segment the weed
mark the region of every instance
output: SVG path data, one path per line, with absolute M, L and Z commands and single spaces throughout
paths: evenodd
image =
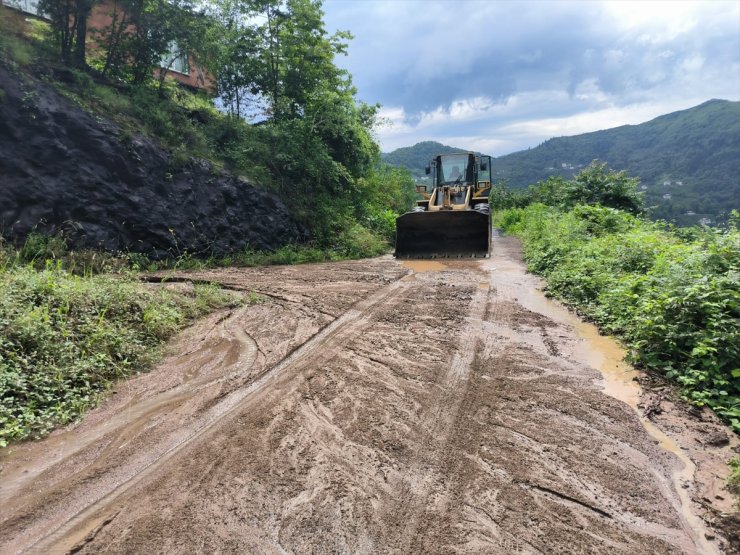
M 253 290 L 247 295 L 247 303 L 250 305 L 261 304 L 266 302 L 266 298 L 258 294 Z
M 731 471 L 726 481 L 727 487 L 729 491 L 738 497 L 737 505 L 740 510 L 740 455 L 738 455 L 729 460 L 728 463 Z
M 61 268 L 61 262 L 47 264 L 44 270 L 38 271 L 29 266 L 18 265 L 0 270 L 0 447 L 11 441 L 44 435 L 55 426 L 76 419 L 88 408 L 96 404 L 101 394 L 117 379 L 146 369 L 156 357 L 158 345 L 194 318 L 222 306 L 232 305 L 239 302 L 235 297 L 212 286 L 196 286 L 192 293 L 147 286 L 126 275 L 73 276 Z
M 91 86 L 90 93 L 93 98 L 109 113 L 131 114 L 133 111 L 130 98 L 126 95 L 115 89 L 110 87 L 95 84 Z

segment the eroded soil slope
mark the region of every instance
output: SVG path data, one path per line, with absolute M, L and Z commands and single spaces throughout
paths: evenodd
M 157 370 L 122 384 L 113 398 L 73 429 L 60 432 L 41 442 L 20 446 L 1 460 L 0 551 L 313 553 L 708 553 L 734 550 L 732 543 L 706 528 L 685 496 L 679 495 L 675 475 L 683 463 L 647 432 L 634 409 L 603 392 L 601 374 L 578 355 L 583 343 L 561 311 L 548 311 L 534 280 L 524 272 L 514 240 L 497 238 L 491 260 L 402 265 L 391 258 L 295 267 L 203 272 L 187 276 L 262 295 L 266 302 L 210 317 L 183 336 Z M 732 449 L 736 441 L 730 437 L 722 448 Z

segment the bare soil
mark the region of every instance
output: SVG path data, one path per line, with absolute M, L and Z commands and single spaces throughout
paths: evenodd
M 179 279 L 209 280 L 235 290 L 262 295 L 265 302 L 211 315 L 173 341 L 167 358 L 151 372 L 120 383 L 113 396 L 76 425 L 56 432 L 44 440 L 18 445 L 0 455 L 0 553 L 170 553 L 179 552 L 314 553 L 737 553 L 737 512 L 722 481 L 728 470 L 724 463 L 738 448 L 738 439 L 706 412 L 693 411 L 676 400 L 669 385 L 639 374 L 645 393 L 631 402 L 613 391 L 639 387 L 635 380 L 614 388 L 605 369 L 609 359 L 572 314 L 543 297 L 537 280 L 525 272 L 515 239 L 496 237 L 492 259 L 402 263 L 391 258 L 289 267 L 217 270 L 176 275 Z

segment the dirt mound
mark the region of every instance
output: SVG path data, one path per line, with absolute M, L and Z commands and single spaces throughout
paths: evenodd
M 142 135 L 125 138 L 118 127 L 110 122 L 86 113 L 41 80 L 0 64 L 0 213 L 0 234 L 20 242 L 34 229 L 51 235 L 63 229 L 73 246 L 142 252 L 157 257 L 182 253 L 222 254 L 250 246 L 262 249 L 273 249 L 290 242 L 307 240 L 307 232 L 295 223 L 286 207 L 278 197 L 239 178 L 218 171 L 207 162 L 193 159 L 178 167 L 168 154 Z

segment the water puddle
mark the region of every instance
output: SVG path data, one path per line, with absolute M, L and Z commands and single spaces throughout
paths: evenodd
M 704 533 L 706 528 L 703 522 L 692 510 L 692 501 L 685 484 L 692 482 L 696 468 L 694 464 L 675 441 L 662 432 L 652 421 L 645 417 L 637 405 L 641 394 L 641 387 L 634 379 L 640 373 L 623 360 L 626 354 L 625 350 L 611 337 L 601 335 L 595 325 L 586 323 L 571 315 L 573 324 L 579 337 L 584 340 L 578 354 L 583 361 L 600 371 L 604 380 L 604 392 L 609 395 L 627 404 L 635 411 L 648 434 L 656 440 L 661 448 L 674 454 L 682 464 L 681 468 L 675 470 L 672 475 L 673 489 L 677 493 L 680 503 L 679 509 L 685 523 L 692 529 L 697 545 L 701 547 L 703 553 L 718 553 L 717 548 L 706 539 Z
M 446 265 L 440 262 L 432 260 L 402 260 L 402 265 L 412 270 L 413 272 L 418 273 L 440 271 L 446 269 Z
M 535 289 L 529 290 L 518 283 L 515 287 L 517 295 L 516 301 L 526 308 L 573 326 L 581 341 L 572 354 L 574 359 L 600 371 L 604 381 L 604 392 L 628 405 L 634 410 L 647 433 L 665 450 L 675 455 L 681 463 L 681 467 L 675 470 L 671 477 L 673 488 L 677 495 L 680 506 L 676 506 L 702 553 L 718 553 L 717 547 L 705 538 L 706 526 L 699 516 L 693 512 L 693 503 L 685 485 L 692 482 L 696 468 L 694 464 L 675 441 L 662 432 L 654 423 L 644 416 L 638 405 L 642 389 L 638 382 L 633 379 L 641 373 L 623 361 L 627 352 L 611 337 L 601 335 L 595 325 L 587 323 L 558 303 L 548 298 Z M 515 268 L 503 268 L 502 261 L 497 260 L 498 271 L 503 274 Z

